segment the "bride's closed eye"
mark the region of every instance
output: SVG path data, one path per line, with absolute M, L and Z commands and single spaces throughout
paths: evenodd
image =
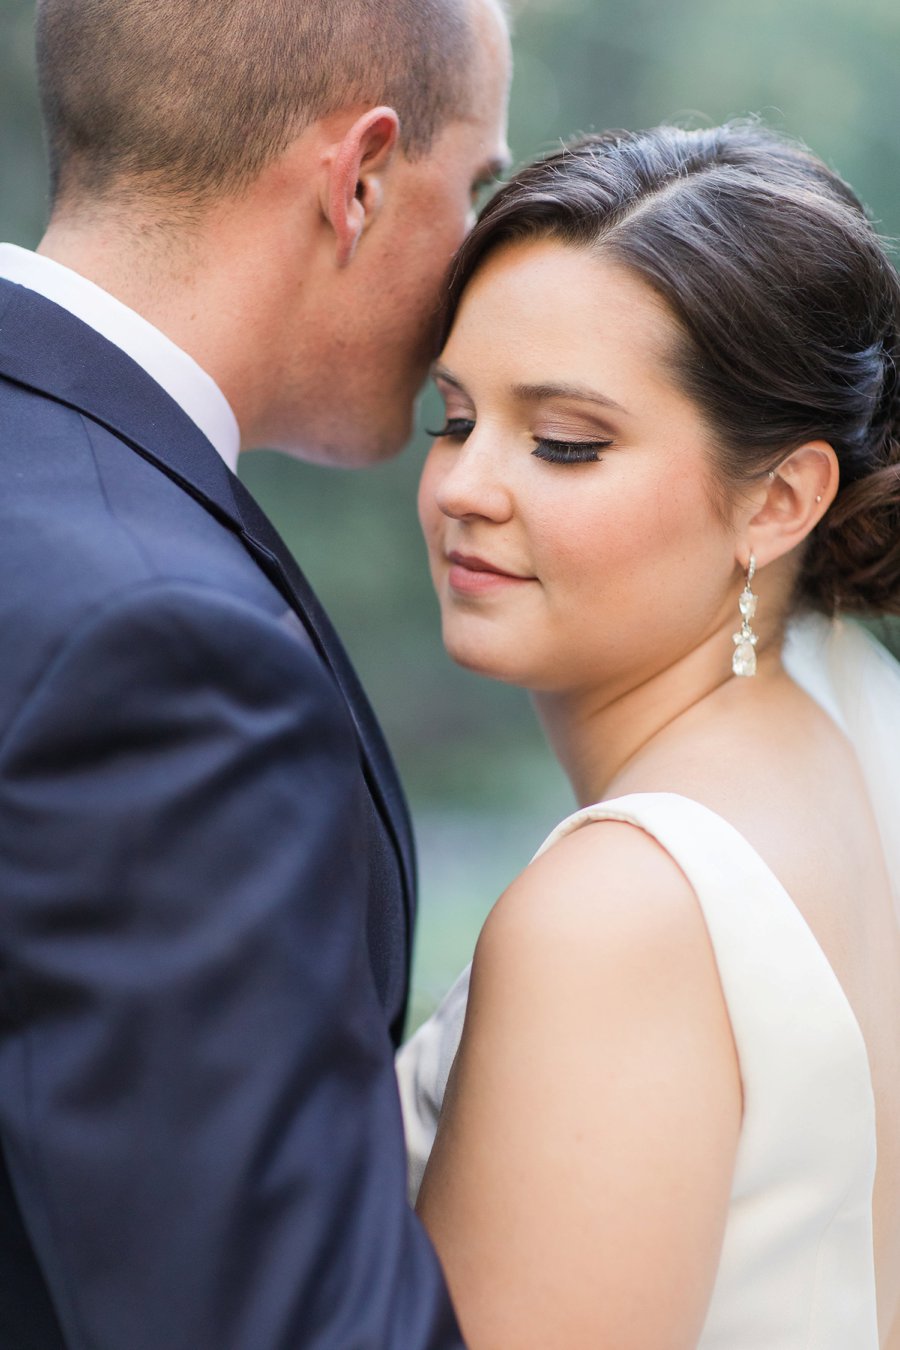
M 432 430 L 426 429 L 426 434 L 434 438 L 456 438 L 463 439 L 469 435 L 475 426 L 475 419 L 461 417 L 448 417 L 445 426 L 439 430 Z
M 577 464 L 600 461 L 601 451 L 613 443 L 610 438 L 587 441 L 565 441 L 536 436 L 536 446 L 532 453 L 535 457 L 554 464 Z M 429 430 L 425 433 L 434 438 L 465 439 L 470 435 L 475 426 L 475 419 L 460 417 L 448 417 L 445 426 L 439 430 Z
M 566 441 L 543 438 L 537 438 L 536 448 L 531 452 L 535 457 L 554 464 L 566 464 L 596 462 L 602 458 L 601 451 L 612 444 L 612 439 L 585 441 Z

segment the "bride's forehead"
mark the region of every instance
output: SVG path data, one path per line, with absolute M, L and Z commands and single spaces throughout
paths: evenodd
M 677 376 L 678 326 L 665 304 L 645 282 L 616 262 L 551 241 L 507 248 L 488 259 L 464 294 L 452 329 L 435 369 L 436 377 L 471 394 L 500 388 L 521 399 L 577 397 L 581 392 L 626 409 L 630 403 L 678 394 L 684 400 Z
M 488 256 L 464 291 L 445 348 L 446 353 L 477 342 L 488 354 L 496 349 L 497 337 L 521 350 L 566 342 L 574 347 L 601 344 L 642 348 L 648 358 L 667 356 L 678 333 L 678 322 L 664 299 L 636 272 L 611 256 L 547 239 L 507 245 Z

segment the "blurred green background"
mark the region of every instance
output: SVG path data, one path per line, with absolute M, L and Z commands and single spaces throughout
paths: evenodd
M 413 1022 L 426 1013 L 469 958 L 478 928 L 489 905 L 572 803 L 562 776 L 543 744 L 524 695 L 455 670 L 444 656 L 415 516 L 415 488 L 426 440 L 420 432 L 405 455 L 389 466 L 354 474 L 317 469 L 263 451 L 243 457 L 242 475 L 291 544 L 337 622 L 381 716 L 410 794 L 420 845 L 422 908 L 417 947 Z M 526 159 L 576 130 L 647 126 L 669 120 L 698 126 L 752 113 L 806 141 L 854 185 L 885 233 L 900 234 L 900 5 L 894 0 L 711 0 L 632 0 L 626 5 L 593 0 L 525 0 L 517 9 L 510 139 L 517 160 Z M 46 199 L 32 55 L 31 0 L 0 0 L 0 238 L 32 247 L 44 228 Z M 420 427 L 440 416 L 427 392 L 422 401 Z

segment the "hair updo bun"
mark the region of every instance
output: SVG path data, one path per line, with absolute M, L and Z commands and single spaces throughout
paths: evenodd
M 448 331 L 466 286 L 488 254 L 507 243 L 547 237 L 615 259 L 644 280 L 667 302 L 684 336 L 676 361 L 684 390 L 693 397 L 716 437 L 723 485 L 733 490 L 772 469 L 790 452 L 810 440 L 823 439 L 833 446 L 842 470 L 838 496 L 807 544 L 798 584 L 800 600 L 820 610 L 900 614 L 900 280 L 858 199 L 844 182 L 806 149 L 753 123 L 735 123 L 707 130 L 688 131 L 667 127 L 641 133 L 616 132 L 583 138 L 521 171 L 494 196 L 458 255 L 450 286 L 446 325 Z
M 834 504 L 812 536 L 804 561 L 801 583 L 812 602 L 829 613 L 837 610 L 887 614 L 900 614 L 900 372 L 898 366 L 900 355 L 896 341 L 891 351 L 884 353 L 882 409 L 873 422 L 865 472 L 853 481 L 843 483 Z

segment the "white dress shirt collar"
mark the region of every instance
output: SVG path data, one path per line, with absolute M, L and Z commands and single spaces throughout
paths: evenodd
M 0 244 L 0 277 L 30 289 L 59 305 L 126 353 L 167 392 L 209 440 L 232 471 L 236 472 L 241 433 L 232 409 L 217 384 L 196 361 L 148 321 L 94 283 L 53 260 L 12 244 Z

